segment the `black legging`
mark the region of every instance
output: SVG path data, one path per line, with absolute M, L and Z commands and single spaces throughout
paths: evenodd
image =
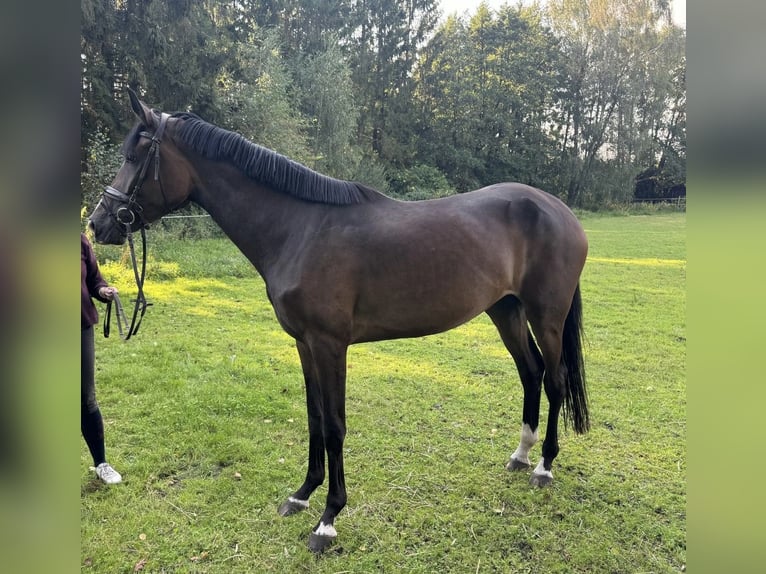
M 104 430 L 103 422 L 95 394 L 95 355 L 94 332 L 92 326 L 82 330 L 81 341 L 81 431 L 92 456 L 95 465 L 105 462 Z

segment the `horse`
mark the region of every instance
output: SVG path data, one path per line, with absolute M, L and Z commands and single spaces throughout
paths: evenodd
M 541 487 L 553 483 L 552 465 L 558 453 L 559 414 L 580 435 L 590 427 L 582 346 L 583 331 L 580 278 L 589 247 L 583 228 L 571 210 L 555 196 L 521 183 L 502 183 L 438 199 L 410 202 L 393 199 L 363 184 L 331 178 L 185 111 L 171 114 L 154 110 L 129 90 L 130 104 L 138 120 L 122 144 L 123 162 L 111 185 L 107 187 L 87 223 L 100 244 L 123 244 L 131 229 L 141 228 L 191 201 L 202 207 L 249 260 L 263 279 L 279 325 L 295 340 L 304 378 L 309 435 L 307 472 L 303 484 L 277 508 L 280 515 L 289 516 L 308 508 L 310 495 L 325 481 L 325 456 L 329 483 L 324 511 L 309 536 L 309 549 L 320 554 L 337 539 L 336 518 L 347 502 L 343 457 L 346 428 L 345 404 L 348 346 L 357 343 L 424 336 L 452 329 L 486 312 L 515 363 L 524 390 L 521 439 L 505 468 L 514 471 L 532 468 L 528 454 L 538 440 L 541 387 L 550 402 L 541 459 L 531 472 L 530 484 Z

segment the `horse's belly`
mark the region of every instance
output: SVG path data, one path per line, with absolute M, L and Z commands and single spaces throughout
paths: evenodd
M 390 294 L 365 302 L 363 298 L 356 307 L 353 322 L 353 342 L 359 342 L 424 336 L 449 330 L 470 320 L 480 314 L 502 297 L 503 293 L 490 289 L 480 292 L 456 294 L 445 288 L 441 293 L 432 293 L 425 297 L 411 292 L 409 298 L 406 293 Z

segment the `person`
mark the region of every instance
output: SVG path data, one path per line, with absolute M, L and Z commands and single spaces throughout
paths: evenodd
M 82 326 L 81 349 L 81 431 L 93 459 L 96 474 L 105 484 L 116 484 L 122 481 L 121 475 L 106 461 L 103 420 L 95 393 L 95 346 L 93 325 L 98 322 L 98 312 L 92 298 L 105 303 L 114 299 L 117 289 L 109 285 L 101 275 L 93 248 L 85 234 L 81 232 L 81 306 Z

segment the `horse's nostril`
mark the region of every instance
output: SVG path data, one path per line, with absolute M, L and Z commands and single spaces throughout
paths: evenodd
M 91 231 L 95 233 L 95 226 L 92 220 L 89 219 L 87 223 L 87 228 Z

